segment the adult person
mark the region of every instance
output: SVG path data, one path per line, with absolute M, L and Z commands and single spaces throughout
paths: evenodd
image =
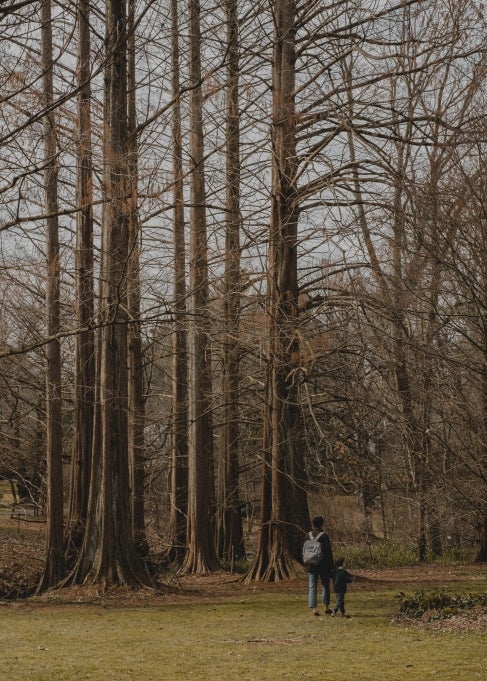
M 309 587 L 308 594 L 308 604 L 314 616 L 318 616 L 322 613 L 319 612 L 317 598 L 318 580 L 321 580 L 322 590 L 322 602 L 325 608 L 325 614 L 331 614 L 330 603 L 330 581 L 332 572 L 334 568 L 334 563 L 330 537 L 324 530 L 324 519 L 322 515 L 312 518 L 312 528 L 308 537 L 318 541 L 322 544 L 322 557 L 318 565 L 312 565 L 308 566 Z

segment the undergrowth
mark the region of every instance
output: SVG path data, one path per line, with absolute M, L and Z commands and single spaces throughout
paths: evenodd
M 394 568 L 414 566 L 419 564 L 417 548 L 412 544 L 385 543 L 353 545 L 337 542 L 333 544 L 334 557 L 344 556 L 348 566 L 352 569 L 369 569 Z M 439 557 L 429 553 L 426 558 L 426 562 L 432 564 L 445 565 L 462 562 L 470 562 L 474 554 L 474 550 L 470 547 L 450 548 Z M 245 574 L 252 565 L 252 559 L 222 563 L 222 568 L 231 574 Z
M 334 546 L 334 553 L 345 556 L 348 566 L 357 569 L 392 568 L 411 566 L 419 564 L 417 547 L 413 545 L 390 543 L 373 544 L 371 543 L 358 546 Z M 426 562 L 435 564 L 447 564 L 457 562 L 470 562 L 474 553 L 471 547 L 446 550 L 441 556 L 436 556 L 430 553 L 426 557 Z
M 450 594 L 441 589 L 436 589 L 432 591 L 419 590 L 410 595 L 400 594 L 400 602 L 399 613 L 404 616 L 413 619 L 419 619 L 424 618 L 426 614 L 428 620 L 446 619 L 455 615 L 462 611 L 479 607 L 483 608 L 487 608 L 487 594 L 484 593 Z

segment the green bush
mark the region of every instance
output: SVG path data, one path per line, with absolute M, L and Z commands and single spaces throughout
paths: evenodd
M 471 594 L 451 595 L 440 589 L 428 592 L 423 590 L 417 591 L 410 595 L 400 594 L 400 604 L 399 613 L 407 617 L 414 619 L 419 619 L 428 614 L 430 619 L 445 619 L 454 615 L 463 610 L 475 607 L 487 607 L 487 594 Z

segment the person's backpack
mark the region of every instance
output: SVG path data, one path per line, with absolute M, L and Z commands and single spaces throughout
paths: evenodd
M 318 539 L 325 533 L 321 532 L 314 538 L 311 531 L 309 534 L 309 538 L 305 540 L 302 553 L 303 563 L 306 566 L 316 566 L 320 565 L 324 557 L 323 545 Z

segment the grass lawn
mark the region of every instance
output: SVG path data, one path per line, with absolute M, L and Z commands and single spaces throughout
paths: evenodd
M 49 604 L 32 601 L 0 605 L 0 681 L 80 681 L 86 679 L 101 681 L 156 681 L 160 679 L 193 679 L 202 681 L 351 680 L 415 681 L 436 678 L 446 681 L 485 679 L 487 666 L 487 633 L 476 631 L 445 631 L 390 624 L 391 615 L 398 609 L 397 585 L 361 588 L 353 585 L 346 602 L 351 619 L 328 617 L 312 618 L 306 606 L 306 583 L 303 579 L 303 593 L 285 593 L 272 590 L 256 593 L 242 589 L 241 594 L 222 599 L 166 604 L 162 598 L 142 607 Z M 474 584 L 464 581 L 460 588 L 486 592 L 487 579 L 477 580 Z

